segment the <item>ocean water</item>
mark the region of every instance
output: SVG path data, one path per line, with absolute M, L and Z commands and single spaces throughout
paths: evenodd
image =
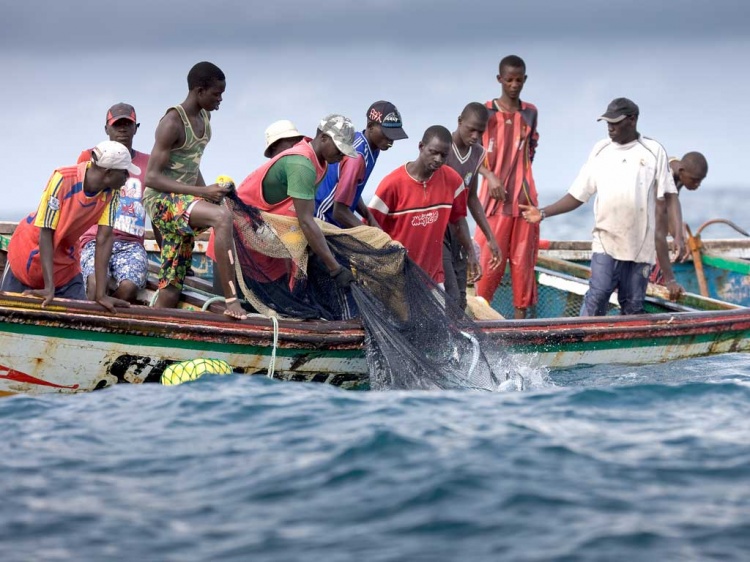
M 209 377 L 176 387 L 123 385 L 82 395 L 16 396 L 0 400 L 0 541 L 3 560 L 291 561 L 676 560 L 748 560 L 750 537 L 750 354 L 735 354 L 637 368 L 611 366 L 552 372 L 523 366 L 526 391 L 354 392 L 320 384 L 293 383 L 239 375 Z

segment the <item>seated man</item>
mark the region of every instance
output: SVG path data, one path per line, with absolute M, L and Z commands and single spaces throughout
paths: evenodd
M 449 224 L 455 224 L 466 217 L 467 211 L 464 181 L 458 173 L 445 164 L 452 146 L 451 132 L 443 126 L 435 125 L 426 130 L 420 143 L 418 157 L 393 171 L 382 180 L 369 204 L 370 210 L 382 229 L 406 248 L 410 257 L 438 284 L 443 286 L 445 277 L 442 253 L 444 235 Z
M 112 227 L 114 223 L 119 189 L 126 182 L 129 173 L 139 175 L 142 171 L 132 163 L 130 151 L 123 145 L 114 141 L 102 141 L 91 151 L 90 161 L 56 169 L 47 184 L 37 211 L 20 222 L 9 243 L 7 263 L 0 290 L 26 293 L 43 298 L 42 307 L 48 305 L 55 297 L 84 300 L 86 296 L 80 265 L 79 238 L 90 226 L 98 224 L 95 266 L 96 288 L 95 300 L 112 313 L 116 306 L 129 306 L 127 302 L 106 295 L 107 273 L 113 242 Z
M 111 258 L 109 262 L 109 279 L 113 280 L 115 287 L 112 293 L 114 297 L 135 303 L 138 290 L 146 286 L 148 268 L 147 255 L 144 245 L 145 223 L 145 210 L 142 204 L 143 182 L 149 155 L 132 149 L 134 136 L 139 126 L 136 120 L 135 110 L 130 104 L 119 103 L 112 106 L 106 114 L 105 130 L 110 140 L 120 142 L 129 150 L 133 161 L 141 170 L 140 174 L 131 176 L 121 188 L 113 227 L 114 241 Z M 80 239 L 81 253 L 81 266 L 87 298 L 93 301 L 96 293 L 96 285 L 94 271 L 96 247 L 97 225 L 92 225 Z M 78 159 L 78 163 L 87 162 L 91 157 L 91 149 L 82 152 Z

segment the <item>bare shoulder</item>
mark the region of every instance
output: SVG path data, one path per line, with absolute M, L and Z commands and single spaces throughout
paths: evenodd
M 155 132 L 156 140 L 156 144 L 171 147 L 181 145 L 184 141 L 184 127 L 181 119 L 175 108 L 170 108 L 161 119 L 158 124 Z

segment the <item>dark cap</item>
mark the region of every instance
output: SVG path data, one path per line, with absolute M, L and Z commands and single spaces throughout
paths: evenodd
M 127 119 L 135 123 L 137 122 L 135 110 L 133 106 L 125 103 L 119 103 L 114 105 L 108 110 L 106 118 L 106 124 L 111 125 L 119 119 Z
M 597 121 L 605 120 L 610 123 L 617 123 L 629 116 L 639 115 L 639 108 L 634 102 L 626 98 L 616 98 L 608 105 L 605 113 L 598 118 Z
M 366 115 L 368 123 L 379 123 L 385 136 L 394 141 L 409 138 L 401 126 L 403 125 L 401 116 L 395 105 L 387 101 L 380 100 L 372 104 L 368 110 Z

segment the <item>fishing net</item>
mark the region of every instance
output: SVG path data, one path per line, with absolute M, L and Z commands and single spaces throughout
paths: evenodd
M 509 377 L 502 371 L 503 354 L 459 307 L 449 301 L 428 275 L 407 256 L 404 248 L 379 229 L 364 226 L 343 230 L 321 221 L 317 221 L 336 260 L 343 266 L 351 269 L 357 281 L 348 290 L 341 290 L 315 255 L 309 252 L 306 240 L 296 219 L 265 213 L 245 204 L 233 194 L 224 199 L 233 214 L 237 279 L 242 295 L 260 313 L 299 318 L 320 318 L 330 320 L 360 318 L 365 329 L 366 354 L 372 389 L 434 389 L 467 388 L 494 390 Z

